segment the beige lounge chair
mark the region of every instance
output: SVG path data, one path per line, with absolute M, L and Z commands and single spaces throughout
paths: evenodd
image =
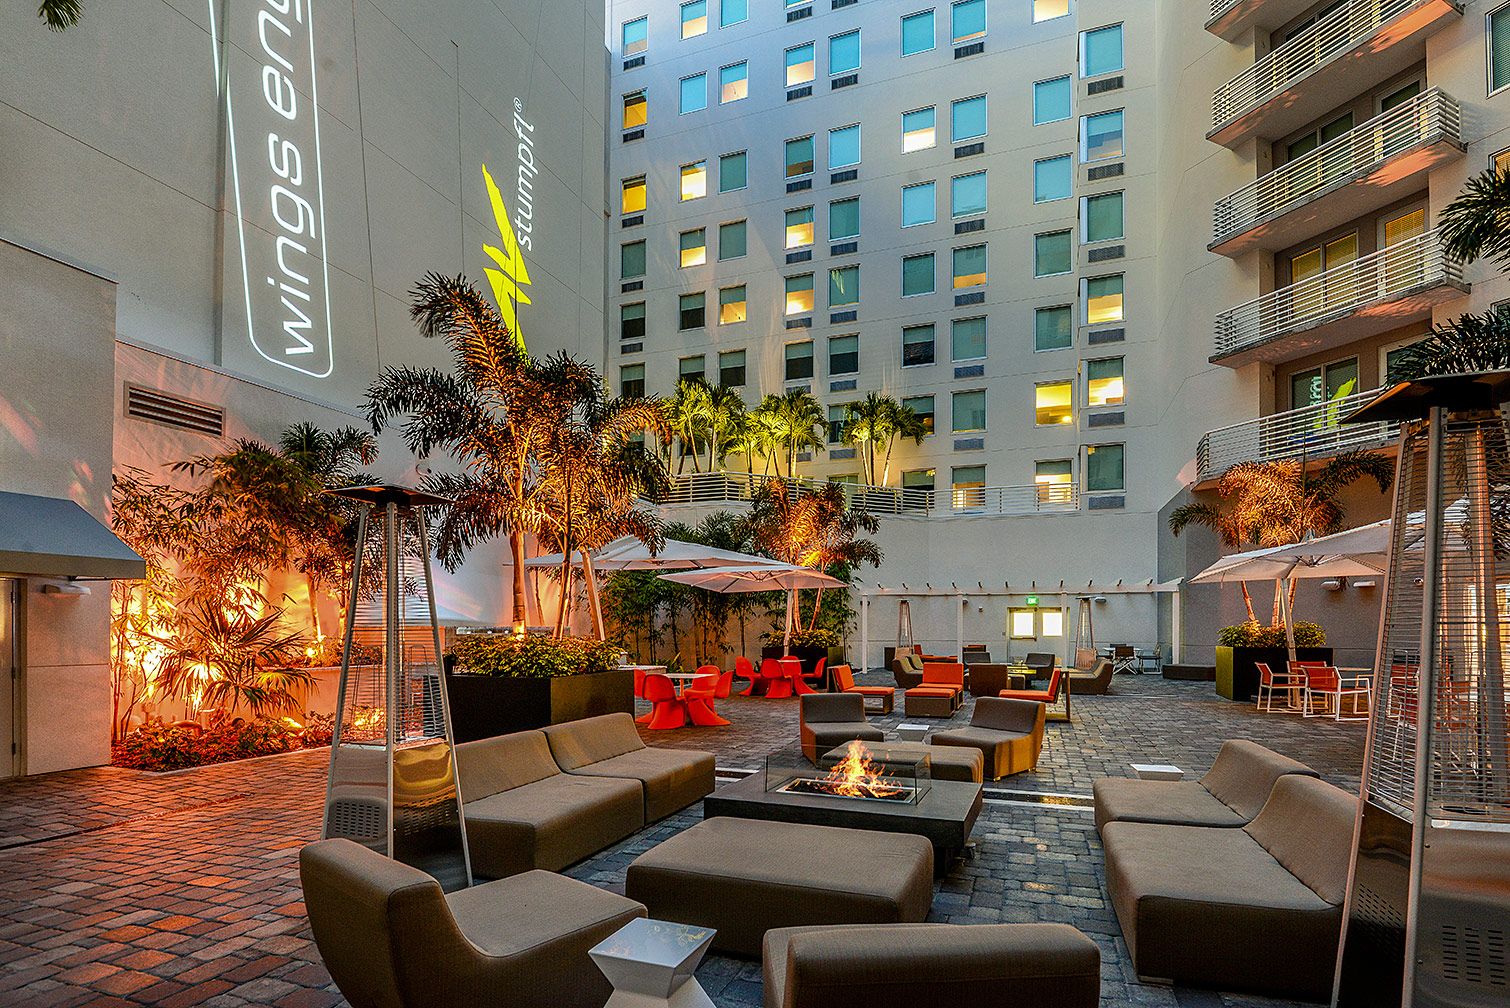
M 841 744 L 854 740 L 882 742 L 886 737 L 881 729 L 870 725 L 866 719 L 863 696 L 857 693 L 811 693 L 800 697 L 799 722 L 800 741 L 805 757 L 816 765 L 820 754 L 825 754 Z
M 992 780 L 1035 768 L 1042 748 L 1045 726 L 1046 705 L 1035 701 L 981 697 L 976 700 L 969 727 L 933 733 L 930 741 L 933 746 L 960 746 L 978 749 L 984 756 L 983 775 Z

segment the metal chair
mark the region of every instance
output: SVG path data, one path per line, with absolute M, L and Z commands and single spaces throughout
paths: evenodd
M 1304 717 L 1325 716 L 1327 706 L 1331 706 L 1334 719 L 1338 721 L 1349 720 L 1366 720 L 1371 702 L 1371 681 L 1365 676 L 1341 677 L 1337 669 L 1331 666 L 1307 666 L 1305 672 L 1305 704 Z M 1345 697 L 1353 697 L 1353 712 L 1349 715 L 1343 716 L 1342 704 Z M 1322 702 L 1321 715 L 1316 715 L 1312 698 L 1320 698 Z M 1366 706 L 1361 712 L 1358 707 L 1358 697 L 1364 698 Z
M 1296 712 L 1298 708 L 1298 698 L 1305 692 L 1305 679 L 1303 675 L 1298 676 L 1287 672 L 1274 674 L 1267 663 L 1255 662 L 1255 666 L 1259 674 L 1259 683 L 1257 696 L 1256 709 L 1263 712 Z M 1276 709 L 1272 704 L 1275 691 L 1289 695 L 1285 707 Z
M 1137 667 L 1138 661 L 1135 648 L 1130 645 L 1119 645 L 1112 648 L 1112 659 L 1115 673 L 1136 673 L 1140 671 Z

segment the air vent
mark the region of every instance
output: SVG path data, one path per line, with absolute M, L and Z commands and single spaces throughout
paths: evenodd
M 954 302 L 955 306 L 960 306 L 984 303 L 986 294 L 982 291 L 956 295 Z
M 643 346 L 642 342 L 621 343 L 620 352 L 623 354 L 629 354 L 642 352 Z
M 329 833 L 333 836 L 357 840 L 377 839 L 384 836 L 384 806 L 380 803 L 368 800 L 356 800 L 346 799 L 333 802 L 330 809 Z
M 984 219 L 977 219 L 973 220 L 956 222 L 954 229 L 955 234 L 967 233 L 984 229 L 985 225 Z
M 836 312 L 830 314 L 830 324 L 843 324 L 857 321 L 858 313 L 855 309 L 850 311 Z
M 857 379 L 845 379 L 847 380 L 830 381 L 830 393 L 848 391 L 854 391 L 857 387 Z
M 1121 509 L 1126 507 L 1124 495 L 1112 496 L 1090 497 L 1088 501 L 1088 508 L 1093 510 L 1102 509 Z
M 1092 167 L 1087 169 L 1087 181 L 1094 181 L 1102 179 L 1122 176 L 1124 172 L 1124 164 L 1119 162 L 1112 164 Z
M 785 322 L 786 329 L 810 328 L 813 322 L 809 316 L 804 318 L 788 319 Z
M 964 439 L 956 439 L 953 444 L 954 451 L 976 450 L 980 450 L 984 448 L 984 438 L 966 438 Z
M 1087 342 L 1091 345 L 1112 342 L 1125 341 L 1125 328 L 1116 328 L 1088 333 Z
M 854 85 L 858 83 L 858 73 L 853 73 L 831 80 L 831 90 L 835 90 Z
M 1097 262 L 1123 258 L 1125 254 L 1125 245 L 1113 245 L 1092 249 L 1087 252 L 1087 262 Z
M 622 136 L 622 142 L 629 142 L 641 139 L 645 136 L 644 128 L 639 128 L 626 132 Z
M 805 6 L 794 10 L 787 11 L 786 15 L 786 19 L 788 23 L 794 22 L 812 16 L 813 12 L 811 6 Z
M 808 261 L 812 258 L 812 250 L 803 250 L 786 254 L 786 261 L 788 264 Z
M 623 68 L 625 71 L 645 65 L 646 60 L 646 56 L 637 56 L 623 62 Z
M 1088 427 L 1094 427 L 1123 425 L 1125 421 L 1125 414 L 1121 411 L 1114 412 L 1091 414 L 1088 418 Z
M 796 181 L 788 182 L 786 186 L 786 192 L 791 193 L 811 189 L 813 180 L 809 179 L 801 179 Z
M 830 184 L 837 184 L 856 180 L 858 177 L 858 169 L 848 169 L 846 170 L 832 173 L 830 179 Z
M 796 461 L 801 462 L 808 462 L 812 460 L 812 456 L 811 452 L 799 452 L 796 456 Z
M 636 280 L 621 284 L 621 293 L 628 293 L 642 290 L 644 286 L 644 280 Z
M 984 365 L 976 364 L 978 365 L 963 365 L 954 367 L 954 378 L 958 379 L 967 378 L 984 377 Z
M 831 245 L 830 252 L 830 256 L 839 256 L 853 254 L 858 251 L 858 245 L 857 241 L 850 241 Z
M 982 41 L 959 47 L 954 50 L 954 58 L 958 59 L 982 53 L 984 52 L 985 43 Z
M 1481 928 L 1443 924 L 1440 931 L 1442 963 L 1442 975 L 1444 979 L 1487 986 L 1505 987 L 1510 980 L 1507 969 L 1506 931 L 1493 928 Z
M 986 150 L 984 141 L 955 147 L 953 155 L 955 159 L 981 154 Z
M 856 457 L 856 449 L 852 448 L 838 448 L 830 450 L 829 454 L 830 460 L 841 460 L 852 459 Z
M 858 2 L 858 0 L 831 0 L 831 10 L 835 10 L 852 5 Z
M 159 391 L 128 384 L 126 392 L 126 414 L 130 417 L 179 429 L 193 431 L 217 437 L 224 435 L 224 411 L 220 408 L 198 403 Z
M 801 87 L 789 90 L 786 94 L 786 100 L 790 101 L 810 96 L 813 93 L 811 85 L 806 85 Z
M 636 214 L 636 215 L 625 217 L 621 220 L 621 227 L 626 228 L 643 224 L 644 218 L 644 214 Z
M 1091 82 L 1086 85 L 1086 96 L 1091 96 L 1121 89 L 1124 83 L 1122 75 Z

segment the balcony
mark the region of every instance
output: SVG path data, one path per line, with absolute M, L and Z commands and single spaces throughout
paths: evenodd
M 1218 89 L 1213 96 L 1212 127 L 1207 139 L 1231 148 L 1254 136 L 1274 138 L 1290 133 L 1335 107 L 1339 96 L 1352 96 L 1382 82 L 1424 57 L 1424 39 L 1449 19 L 1461 17 L 1461 8 L 1451 0 L 1349 0 Z
M 1460 297 L 1470 289 L 1462 280 L 1460 264 L 1443 253 L 1437 231 L 1433 230 L 1390 246 L 1224 312 L 1215 319 L 1215 352 L 1209 361 L 1236 368 L 1258 361 L 1274 363 L 1349 343 L 1413 322 L 1430 318 L 1434 306 Z
M 1427 172 L 1436 165 L 1463 156 L 1458 103 L 1440 90 L 1431 89 L 1288 163 L 1214 204 L 1212 252 L 1234 257 L 1258 249 L 1275 251 L 1385 206 L 1425 186 Z
M 1235 41 L 1248 29 L 1256 27 L 1273 28 L 1291 21 L 1313 5 L 1314 0 L 1211 0 L 1209 17 L 1205 24 L 1206 30 L 1228 41 Z
M 1382 392 L 1381 388 L 1338 398 L 1322 403 L 1223 427 L 1207 432 L 1200 440 L 1197 452 L 1197 483 L 1217 479 L 1230 467 L 1241 462 L 1263 462 L 1324 457 L 1352 449 L 1381 447 L 1398 436 L 1398 423 L 1340 424 L 1340 419 L 1370 403 Z
M 846 505 L 863 508 L 878 516 L 925 519 L 991 516 L 1014 516 L 1078 512 L 1080 505 L 1078 490 L 1073 486 L 1064 484 L 938 489 L 883 487 L 844 483 Z M 667 495 L 653 502 L 667 508 L 716 506 L 750 501 L 755 490 L 772 477 L 750 473 L 720 472 L 716 473 L 685 473 L 673 477 Z M 826 482 L 806 477 L 787 481 L 789 485 L 810 491 L 822 488 Z

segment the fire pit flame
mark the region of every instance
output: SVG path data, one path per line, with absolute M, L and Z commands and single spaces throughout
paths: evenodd
M 828 774 L 819 778 L 794 782 L 789 787 L 793 790 L 802 790 L 845 797 L 899 801 L 906 801 L 911 790 L 882 775 L 882 768 L 873 762 L 871 753 L 859 740 L 848 742 L 845 755 Z

